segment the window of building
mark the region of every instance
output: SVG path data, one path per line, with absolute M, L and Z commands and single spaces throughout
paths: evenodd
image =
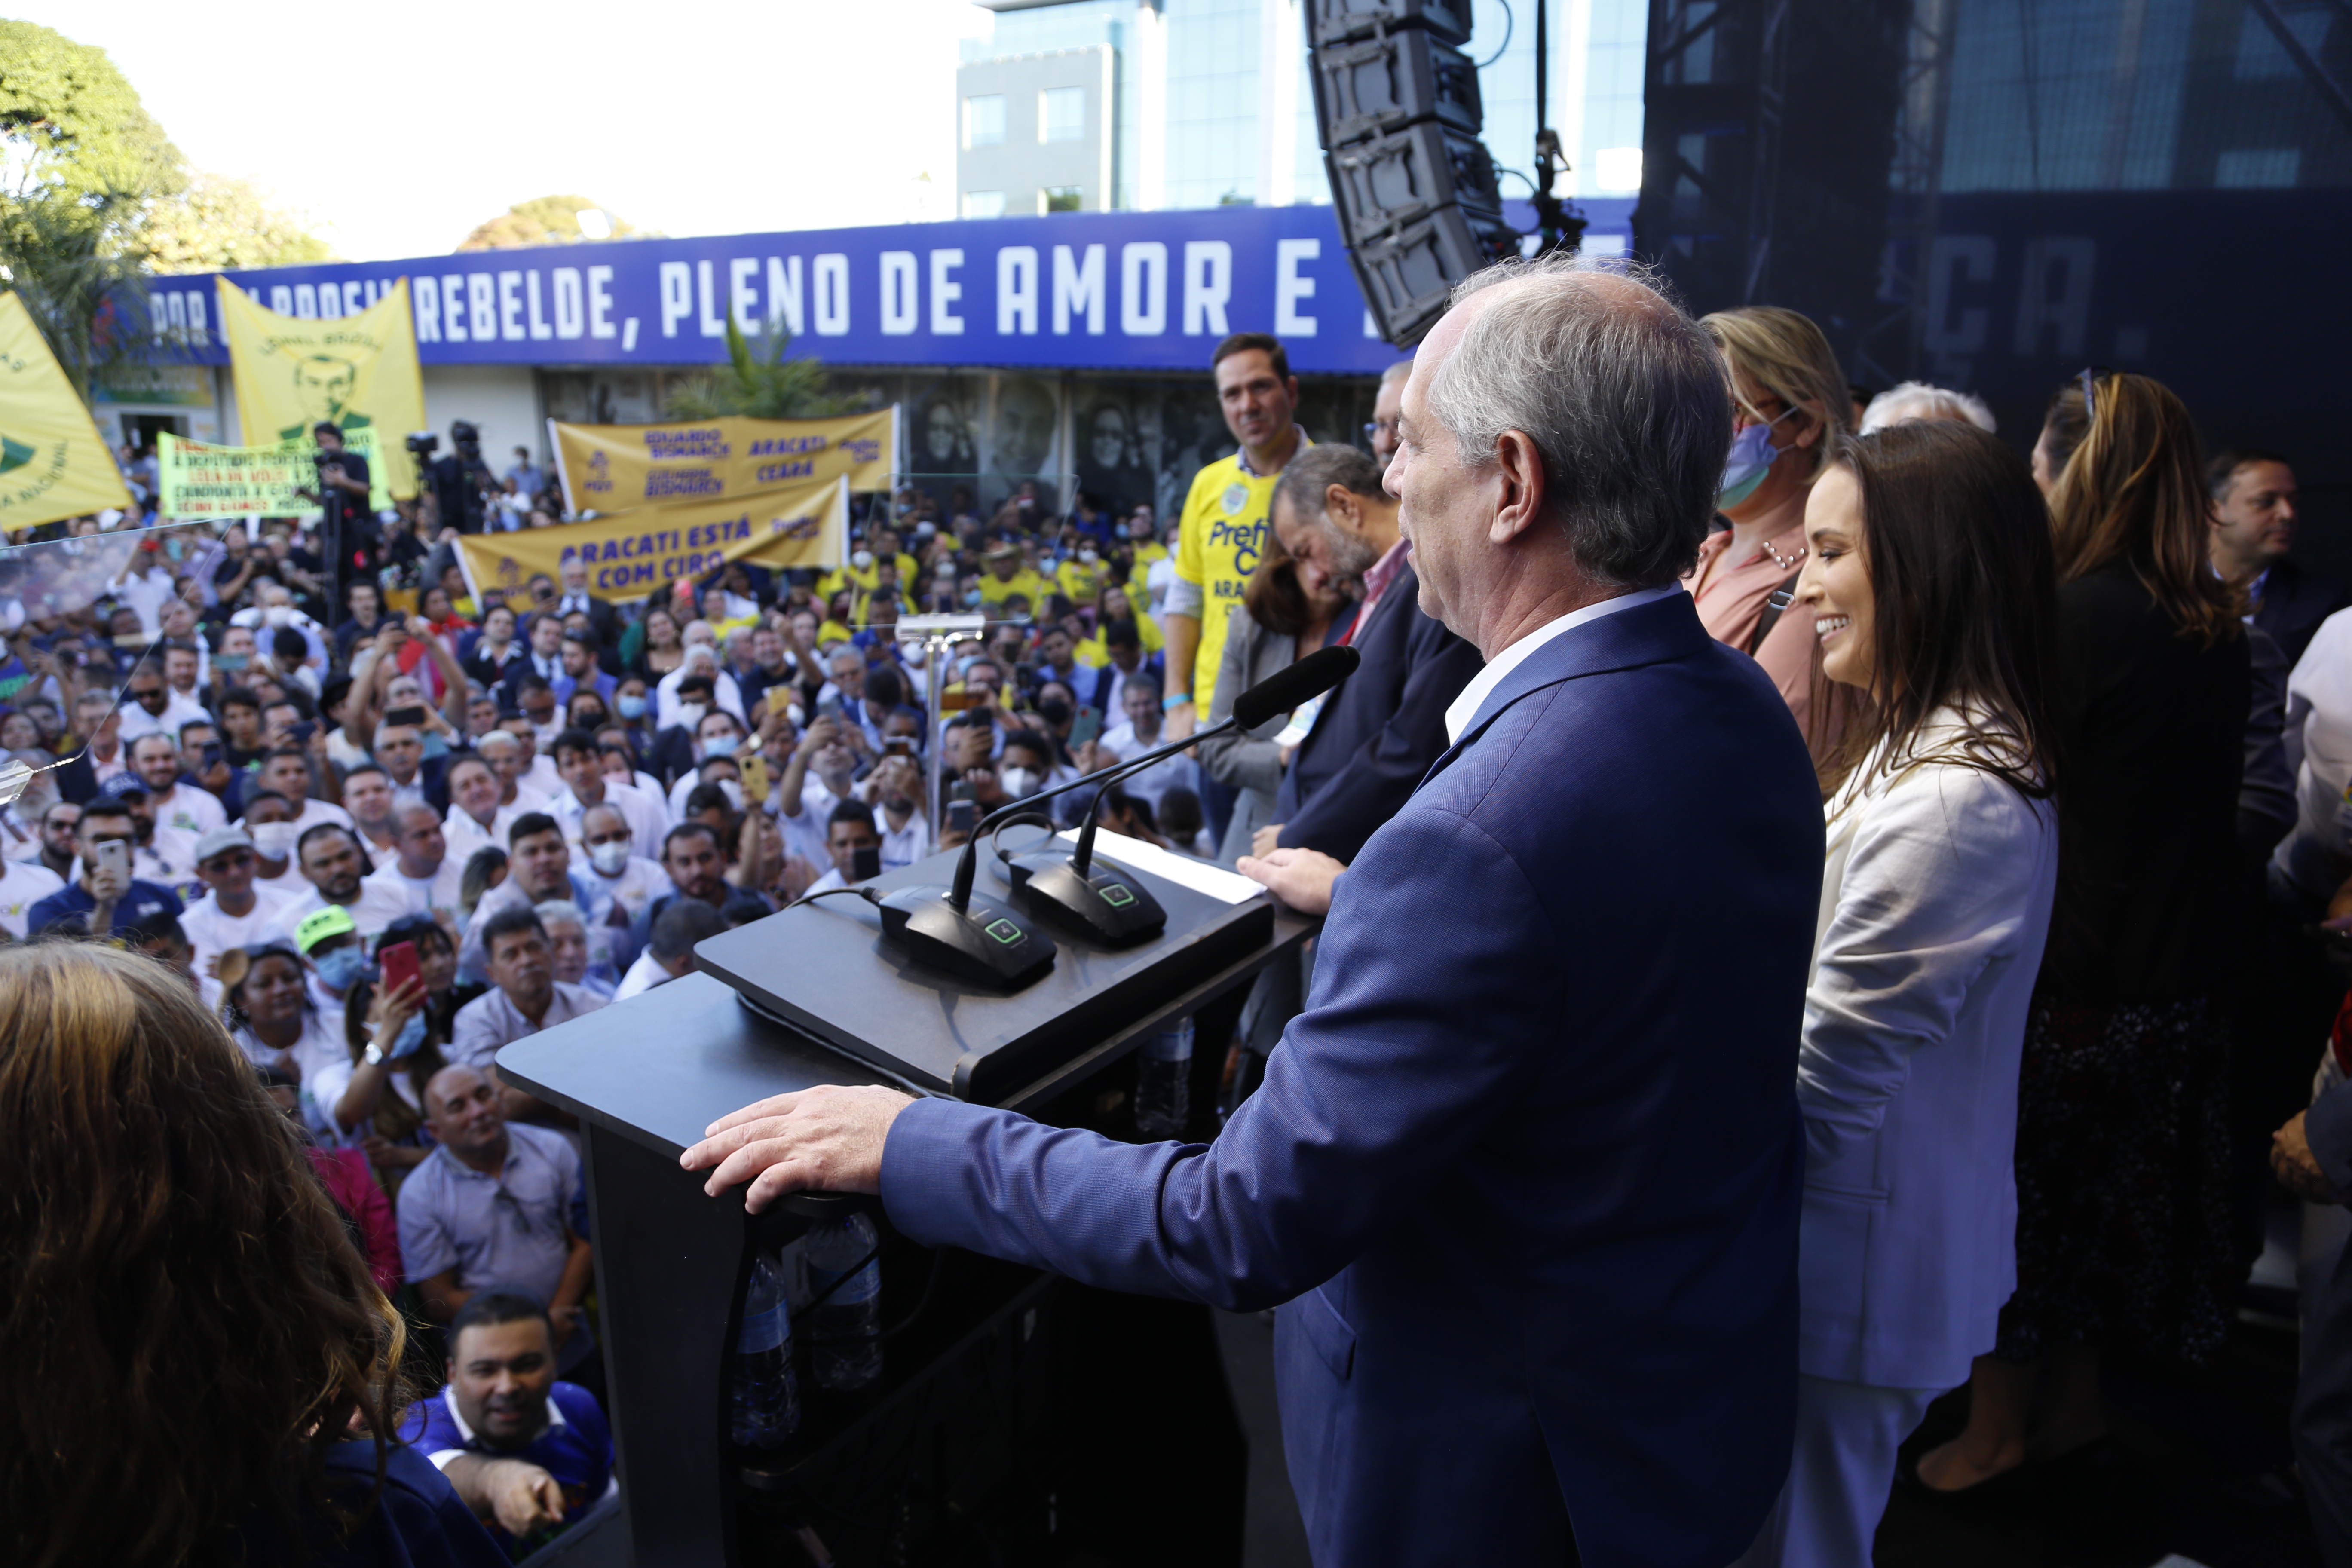
M 1083 140 L 1085 132 L 1085 90 L 1082 86 L 1043 89 L 1039 95 L 1039 139 L 1041 142 L 1075 142 Z
M 969 148 L 1003 144 L 1005 135 L 1005 99 L 1002 94 L 967 97 L 964 101 L 964 119 L 965 146 Z
M 1077 186 L 1043 187 L 1040 192 L 1040 212 L 1045 214 L 1082 211 L 1082 188 Z
M 961 205 L 963 218 L 996 218 L 1003 216 L 1005 205 L 1004 193 L 1001 191 L 971 191 L 963 194 Z

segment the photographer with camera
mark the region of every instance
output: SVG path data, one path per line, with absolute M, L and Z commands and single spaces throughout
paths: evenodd
M 378 530 L 370 506 L 371 473 L 366 458 L 345 447 L 341 429 L 332 422 L 321 420 L 315 425 L 317 487 L 302 493 L 320 501 L 323 511 L 321 532 L 327 578 L 320 597 L 330 607 L 341 604 L 344 582 L 355 576 L 372 576 L 378 565 Z
M 432 462 L 429 475 L 443 528 L 470 534 L 483 531 L 487 513 L 485 491 L 496 486 L 495 477 L 482 458 L 478 429 L 470 422 L 454 421 L 450 431 L 454 452 Z M 419 437 L 411 437 L 412 450 L 416 447 Z

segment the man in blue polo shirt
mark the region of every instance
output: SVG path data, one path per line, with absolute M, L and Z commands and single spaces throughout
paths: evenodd
M 184 911 L 179 897 L 168 888 L 131 876 L 128 871 L 100 865 L 100 845 L 111 842 L 123 844 L 123 865 L 128 867 L 136 842 L 131 809 L 114 795 L 101 795 L 84 805 L 76 833 L 80 874 L 63 889 L 34 904 L 26 915 L 28 933 L 68 921 L 95 934 L 122 932 L 152 916 L 166 913 L 175 920 Z
M 557 1380 L 552 1328 L 541 1304 L 517 1292 L 487 1291 L 470 1297 L 449 1327 L 446 1387 L 411 1408 L 399 1435 L 439 1468 L 501 1545 L 519 1556 L 580 1521 L 614 1487 L 610 1426 L 588 1390 Z

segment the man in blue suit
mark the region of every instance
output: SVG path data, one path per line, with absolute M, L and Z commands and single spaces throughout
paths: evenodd
M 1129 1145 L 984 1108 L 868 1089 L 817 1089 L 739 1111 L 682 1158 L 718 1191 L 748 1179 L 752 1207 L 802 1187 L 874 1192 L 906 1235 L 1011 1258 L 1097 1285 L 1247 1308 L 1279 1302 L 1276 1359 L 1290 1472 L 1318 1564 L 1559 1564 L 1719 1568 L 1749 1544 L 1786 1476 L 1795 1393 L 1797 1214 L 1804 1150 L 1791 1087 L 1823 847 L 1814 773 L 1783 703 L 1752 661 L 1710 641 L 1676 583 L 1703 537 L 1730 430 L 1723 371 L 1689 318 L 1641 280 L 1557 258 L 1497 267 L 1466 282 L 1414 362 L 1386 486 L 1400 498 L 1425 607 L 1487 660 L 1446 714 L 1453 744 L 1333 887 L 1312 992 L 1251 1097 L 1213 1145 Z M 1261 868 L 1276 890 L 1317 880 L 1315 858 L 1292 849 Z

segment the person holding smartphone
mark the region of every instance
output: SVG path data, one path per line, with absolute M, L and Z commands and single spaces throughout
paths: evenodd
M 104 794 L 84 805 L 76 837 L 81 873 L 63 889 L 33 905 L 26 914 L 27 932 L 37 933 L 52 925 L 72 921 L 91 933 L 122 931 L 160 912 L 177 920 L 184 913 L 181 900 L 168 888 L 131 876 L 135 829 L 130 807 L 117 796 Z

